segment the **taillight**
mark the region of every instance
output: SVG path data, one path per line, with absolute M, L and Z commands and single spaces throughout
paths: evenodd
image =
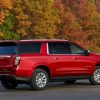
M 20 56 L 16 56 L 15 59 L 15 65 L 19 65 L 20 61 L 21 57 L 20 59 Z

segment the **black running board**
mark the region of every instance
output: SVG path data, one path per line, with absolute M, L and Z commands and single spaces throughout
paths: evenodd
M 62 82 L 68 80 L 76 80 L 85 79 L 89 79 L 91 77 L 89 76 L 67 76 L 65 77 L 54 77 L 50 79 L 50 82 Z

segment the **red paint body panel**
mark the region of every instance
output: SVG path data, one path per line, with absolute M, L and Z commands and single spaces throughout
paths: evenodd
M 21 54 L 17 55 L 20 56 L 20 62 L 18 66 L 15 66 L 14 63 L 15 57 L 14 59 L 15 54 L 14 56 L 9 58 L 9 59 L 4 56 L 3 58 L 0 58 L 0 73 L 2 75 L 8 74 L 11 75 L 13 74 L 14 75 L 17 77 L 25 77 L 25 78 L 29 77 L 31 78 L 34 71 L 38 66 L 44 66 L 48 68 L 50 72 L 50 76 L 51 78 L 53 77 L 70 76 L 85 76 L 92 75 L 96 65 L 99 64 L 100 64 L 100 55 L 97 55 L 91 52 L 89 56 L 81 55 L 77 55 L 65 54 L 67 55 L 61 54 L 63 55 L 55 54 L 48 54 L 47 43 L 48 42 L 69 42 L 71 41 L 61 40 L 63 41 L 59 40 L 31 40 L 29 41 L 18 41 L 15 43 L 32 42 L 41 42 L 42 44 L 41 50 L 40 54 Z M 5 71 L 1 71 L 2 69 L 6 69 L 5 70 Z M 9 67 L 6 66 L 9 65 Z M 4 66 L 1 65 L 3 64 Z M 8 68 L 8 71 L 6 71 L 7 70 Z

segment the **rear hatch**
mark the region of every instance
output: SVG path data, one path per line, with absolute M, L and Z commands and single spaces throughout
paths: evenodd
M 11 71 L 14 65 L 14 57 L 16 54 L 16 49 L 17 51 L 16 44 L 17 43 L 11 42 L 0 42 L 0 72 L 7 72 Z

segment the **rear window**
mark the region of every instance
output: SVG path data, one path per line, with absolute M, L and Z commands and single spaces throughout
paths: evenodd
M 12 42 L 3 42 L 1 43 L 0 44 L 0 55 L 11 55 L 16 54 L 16 44 Z
M 40 53 L 41 47 L 41 43 L 20 43 L 22 44 L 18 44 L 18 52 L 19 54 L 26 53 Z

